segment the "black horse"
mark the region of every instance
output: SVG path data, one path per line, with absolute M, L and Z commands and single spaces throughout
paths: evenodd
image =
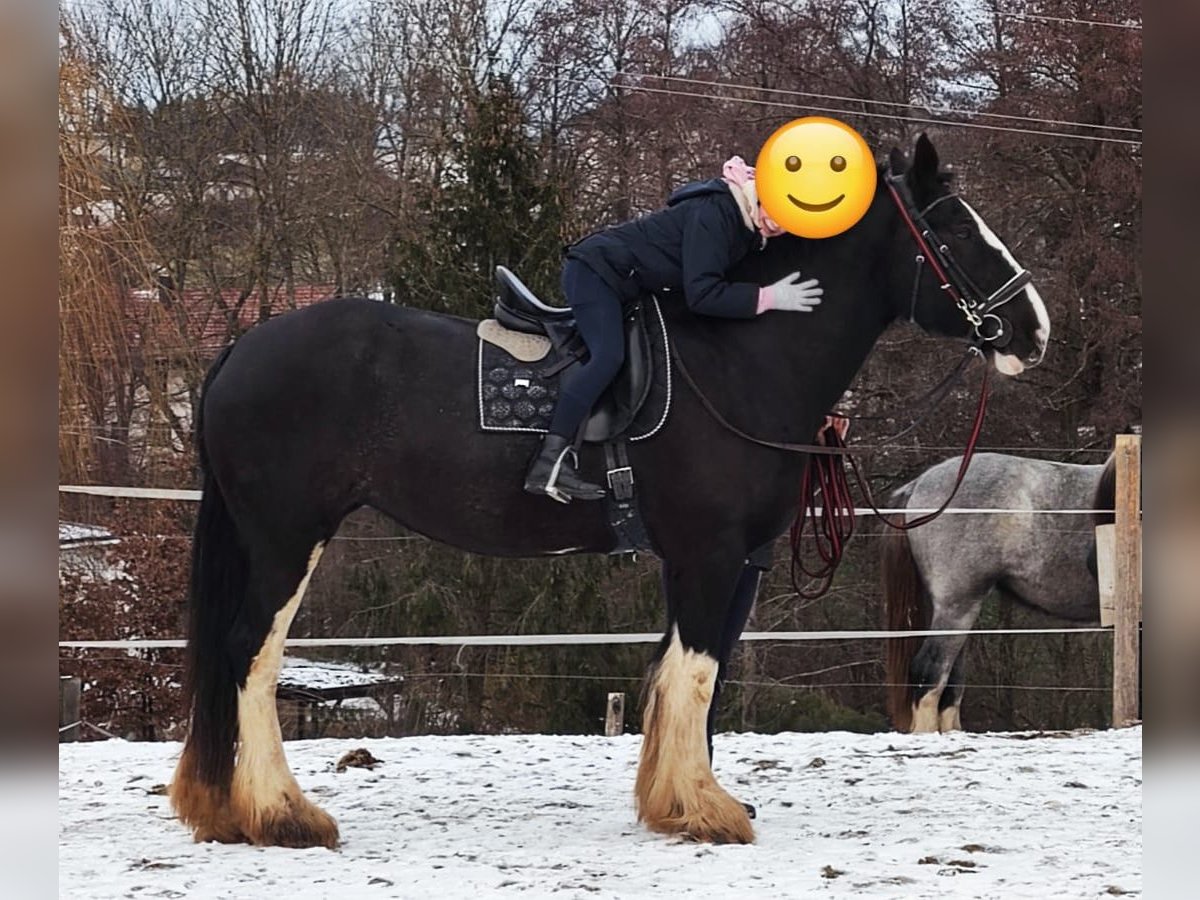
M 511 557 L 610 552 L 616 546 L 603 503 L 558 503 L 523 492 L 522 481 L 536 436 L 481 434 L 475 392 L 476 321 L 357 299 L 339 299 L 278 317 L 251 330 L 217 360 L 207 376 L 196 430 L 204 484 L 193 550 L 187 666 L 190 730 L 170 791 L 174 808 L 197 838 L 291 846 L 337 845 L 335 821 L 305 798 L 286 763 L 273 699 L 284 639 L 323 549 L 348 513 L 368 505 L 428 537 L 472 552 Z M 810 316 L 768 313 L 750 322 L 695 317 L 668 294 L 661 302 L 677 353 L 709 401 L 739 428 L 766 439 L 809 441 L 890 322 L 908 318 L 934 334 L 979 341 L 1000 372 L 1015 374 L 1044 354 L 1049 325 L 1042 302 L 996 237 L 953 191 L 930 140 L 919 138 L 910 168 L 903 153 L 893 150 L 868 213 L 852 230 L 827 240 L 773 239 L 733 276 L 765 285 L 796 269 L 822 280 L 826 302 Z M 690 387 L 677 384 L 670 418 L 653 438 L 630 446 L 645 527 L 663 567 L 668 622 L 646 683 L 643 742 L 635 789 L 638 817 L 654 830 L 715 842 L 750 842 L 754 836 L 747 810 L 717 783 L 711 769 L 705 728 L 722 672 L 749 610 L 734 595 L 752 596 L 759 575 L 744 560 L 785 531 L 792 517 L 805 457 L 745 442 L 717 422 Z M 947 267 L 961 280 L 1008 291 L 961 305 L 940 283 Z M 579 463 L 586 478 L 603 481 L 602 455 L 585 446 Z M 1005 304 L 988 331 L 985 305 Z

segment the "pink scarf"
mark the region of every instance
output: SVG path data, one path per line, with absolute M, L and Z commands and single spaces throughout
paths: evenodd
M 764 238 L 776 237 L 782 234 L 786 231 L 770 218 L 762 208 L 758 200 L 755 187 L 755 169 L 746 164 L 741 156 L 733 156 L 724 163 L 722 176 L 729 184 L 741 191 L 749 203 L 750 217 Z

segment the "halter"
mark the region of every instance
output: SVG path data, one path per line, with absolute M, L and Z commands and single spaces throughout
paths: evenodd
M 906 225 L 916 241 L 918 252 L 915 257 L 916 266 L 909 319 L 913 317 L 923 265 L 928 263 L 939 281 L 939 286 L 957 306 L 972 327 L 975 337 L 974 346 L 990 343 L 999 350 L 1007 346 L 1012 339 L 1013 329 L 1010 322 L 994 311 L 1007 303 L 1030 283 L 1032 276 L 1027 270 L 1021 269 L 990 295 L 984 293 L 955 259 L 948 246 L 926 222 L 925 215 L 935 206 L 958 194 L 948 194 L 936 199 L 922 210 L 918 210 L 902 174 L 889 173 L 886 177 L 886 184 Z

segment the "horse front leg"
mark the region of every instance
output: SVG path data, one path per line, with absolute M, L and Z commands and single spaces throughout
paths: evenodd
M 708 737 L 709 714 L 715 697 L 722 641 L 742 566 L 742 559 L 716 556 L 664 562 L 664 577 L 669 615 L 668 627 L 649 675 L 643 699 L 643 739 L 635 790 L 639 819 L 655 832 L 684 834 L 695 840 L 716 843 L 748 843 L 755 840 L 747 809 L 720 786 L 712 773 Z
M 728 676 L 728 667 L 732 652 L 742 634 L 758 593 L 764 568 L 752 561 L 745 564 L 736 584 L 732 601 L 723 630 L 720 649 L 718 655 L 718 674 L 712 702 L 710 706 L 707 722 L 707 738 L 710 761 L 713 754 L 713 737 L 715 722 L 721 694 Z

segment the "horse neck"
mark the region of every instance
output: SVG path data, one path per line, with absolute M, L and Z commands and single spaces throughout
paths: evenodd
M 860 370 L 887 323 L 872 315 L 860 315 L 857 305 L 848 301 L 850 296 L 867 297 L 866 289 L 840 299 L 836 294 L 850 286 L 843 280 L 836 288 L 827 287 L 820 310 L 829 312 L 821 317 L 802 313 L 777 313 L 766 318 L 750 337 L 748 352 L 776 362 L 769 377 L 774 397 L 771 404 L 781 417 L 799 424 L 819 420 L 835 406 Z M 804 276 L 818 275 L 815 271 L 805 271 Z
M 892 211 L 878 197 L 862 223 L 842 235 L 822 240 L 807 240 L 786 236 L 770 240 L 766 249 L 743 264 L 731 277 L 768 284 L 798 269 L 804 278 L 817 277 L 825 290 L 821 304 L 813 313 L 773 312 L 732 328 L 709 322 L 698 328 L 685 328 L 687 338 L 696 333 L 701 340 L 687 342 L 685 360 L 703 345 L 730 385 L 730 401 L 752 411 L 747 423 L 759 425 L 759 430 L 786 440 L 811 440 L 815 427 L 841 398 L 895 314 L 887 278 L 891 248 Z

